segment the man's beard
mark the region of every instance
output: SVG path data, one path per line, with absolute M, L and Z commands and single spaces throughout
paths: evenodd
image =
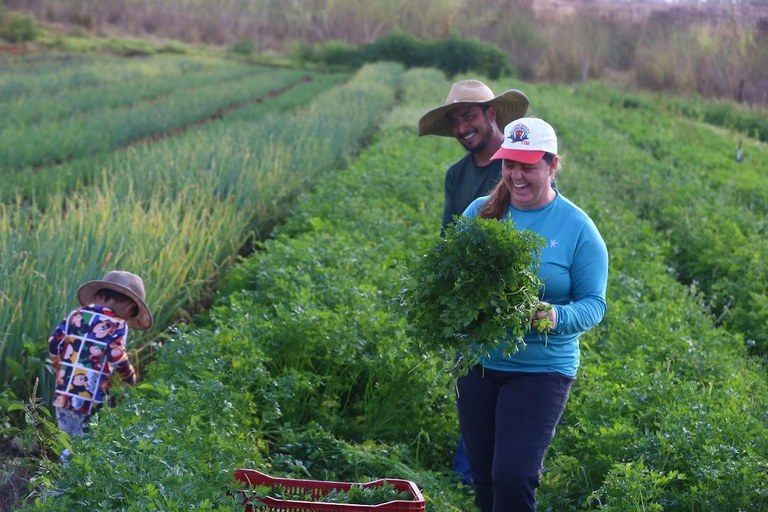
M 472 153 L 477 153 L 481 152 L 486 148 L 488 144 L 487 137 L 481 140 L 477 145 L 471 147 L 467 147 L 469 146 L 463 144 L 466 150 L 467 150 Z
M 468 151 L 472 153 L 477 153 L 481 152 L 486 149 L 492 134 L 492 127 L 486 115 L 485 119 L 486 125 L 486 130 L 479 143 L 474 146 L 467 146 L 464 142 L 460 140 L 460 142 L 464 148 Z

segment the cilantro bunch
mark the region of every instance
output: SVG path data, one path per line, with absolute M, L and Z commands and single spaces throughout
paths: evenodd
M 512 222 L 493 219 L 459 217 L 446 229 L 445 237 L 437 240 L 422 254 L 409 263 L 400 296 L 400 303 L 404 310 L 408 325 L 408 332 L 420 349 L 428 353 L 441 355 L 450 365 L 457 376 L 463 374 L 480 359 L 506 339 L 505 353 L 512 354 L 524 345 L 523 338 L 538 304 L 538 295 L 541 283 L 537 273 L 544 241 L 542 237 L 529 231 L 518 231 Z
M 377 505 L 393 501 L 414 501 L 414 497 L 408 491 L 399 491 L 392 483 L 384 482 L 379 485 L 352 484 L 348 489 L 332 489 L 326 493 L 316 496 L 307 488 L 298 487 L 296 488 L 286 487 L 279 484 L 255 486 L 249 499 L 248 503 L 255 506 L 266 506 L 259 497 L 265 497 L 285 501 L 316 502 L 346 504 Z

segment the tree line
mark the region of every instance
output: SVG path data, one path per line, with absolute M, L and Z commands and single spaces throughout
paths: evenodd
M 213 3 L 196 0 L 168 0 L 160 3 L 149 0 L 6 0 L 6 8 L 32 13 L 39 22 L 67 23 L 101 35 L 119 33 L 136 37 L 151 36 L 217 45 L 251 45 L 256 52 L 292 52 L 300 45 L 335 42 L 353 45 L 368 44 L 396 30 L 418 38 L 439 39 L 454 35 L 481 40 L 499 47 L 508 55 L 510 66 L 522 80 L 565 83 L 594 79 L 629 88 L 633 87 L 689 95 L 732 99 L 753 106 L 768 105 L 768 6 L 767 2 L 705 3 L 608 2 L 604 0 L 538 0 L 532 3 L 521 0 L 419 0 L 379 0 L 365 3 L 358 0 L 221 0 Z

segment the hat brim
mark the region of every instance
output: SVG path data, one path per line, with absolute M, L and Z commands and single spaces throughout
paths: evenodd
M 526 164 L 534 164 L 540 161 L 546 153 L 545 151 L 531 150 L 525 150 L 501 148 L 494 153 L 490 160 L 497 160 L 501 159 L 510 160 Z
M 488 101 L 470 102 L 459 102 L 447 104 L 428 111 L 418 120 L 418 136 L 435 135 L 449 137 L 453 137 L 453 130 L 447 116 L 448 112 L 457 108 L 472 105 L 488 105 L 493 107 L 496 112 L 496 121 L 501 131 L 510 122 L 525 115 L 530 103 L 528 97 L 520 91 L 515 89 L 510 89 Z
M 131 318 L 125 319 L 129 327 L 140 330 L 145 330 L 150 328 L 153 324 L 153 318 L 145 301 L 131 289 L 112 282 L 100 280 L 95 280 L 84 284 L 78 289 L 77 296 L 80 303 L 83 306 L 94 304 L 96 300 L 96 296 L 100 290 L 107 289 L 121 293 L 127 296 L 137 304 L 139 311 L 137 315 Z

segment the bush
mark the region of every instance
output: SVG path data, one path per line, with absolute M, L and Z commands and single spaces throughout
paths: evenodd
M 252 55 L 257 49 L 255 44 L 252 39 L 244 38 L 230 47 L 230 52 L 234 54 L 247 57 Z
M 433 64 L 451 77 L 461 73 L 472 71 L 485 75 L 492 79 L 514 74 L 507 54 L 495 45 L 483 42 L 476 38 L 466 39 L 460 37 L 457 33 L 453 33 L 449 38 L 432 42 L 432 54 L 428 62 Z
M 365 61 L 370 62 L 382 60 L 399 62 L 408 67 L 416 67 L 423 66 L 427 61 L 425 49 L 425 45 L 414 36 L 398 31 L 394 31 L 371 43 L 362 47 L 361 52 Z
M 340 66 L 353 68 L 361 66 L 364 62 L 360 50 L 342 41 L 330 41 L 313 47 L 303 47 L 300 51 L 299 56 L 303 61 L 307 61 L 324 63 L 328 65 Z
M 39 34 L 39 30 L 35 18 L 31 16 L 17 16 L 11 15 L 0 20 L 0 38 L 13 43 L 27 42 L 36 40 Z
M 503 76 L 514 76 L 515 72 L 506 53 L 495 45 L 483 42 L 475 38 L 467 39 L 454 32 L 448 39 L 419 39 L 411 35 L 398 31 L 393 31 L 371 43 L 356 47 L 340 41 L 332 41 L 313 46 L 302 45 L 295 54 L 302 62 L 320 62 L 329 65 L 341 66 L 354 68 L 366 63 L 381 61 L 389 61 L 401 63 L 408 68 L 421 67 L 433 67 L 441 70 L 450 77 L 467 72 L 476 72 L 495 80 Z

